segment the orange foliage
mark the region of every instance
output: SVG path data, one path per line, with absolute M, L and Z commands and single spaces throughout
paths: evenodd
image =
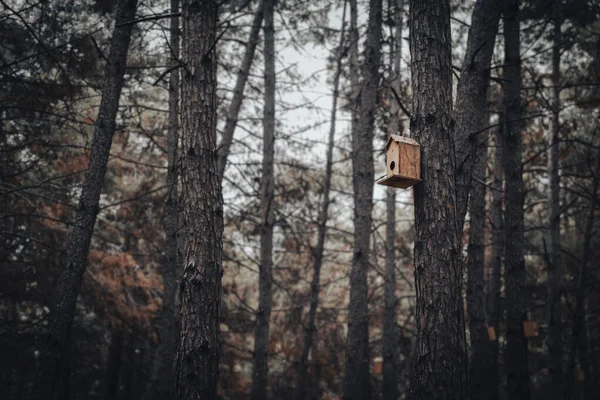
M 119 251 L 115 252 L 96 250 L 91 250 L 89 259 L 93 281 L 87 280 L 87 284 L 91 285 L 91 292 L 97 299 L 97 304 L 101 304 L 104 309 L 104 313 L 109 323 L 113 326 L 119 326 L 124 329 L 134 325 L 150 327 L 150 322 L 160 310 L 161 304 L 160 299 L 154 294 L 161 293 L 163 289 L 162 282 L 158 275 L 144 272 L 137 264 L 133 256 L 129 253 Z

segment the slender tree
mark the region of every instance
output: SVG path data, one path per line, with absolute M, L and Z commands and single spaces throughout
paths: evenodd
M 48 328 L 49 335 L 40 368 L 39 398 L 56 399 L 69 399 L 69 392 L 71 329 L 78 295 L 80 290 L 94 227 L 99 209 L 99 202 L 107 167 L 107 163 L 114 133 L 116 129 L 116 117 L 118 112 L 121 90 L 123 85 L 127 56 L 133 28 L 133 24 L 124 23 L 134 19 L 138 0 L 120 0 L 117 6 L 114 32 L 112 36 L 101 101 L 95 126 L 89 159 L 75 218 L 74 226 L 68 241 L 65 267 L 58 279 L 54 301 L 49 319 Z
M 359 113 L 353 112 L 353 125 L 351 129 L 352 141 L 352 173 L 354 204 L 354 248 L 350 278 L 350 300 L 349 304 L 346 372 L 344 378 L 344 400 L 370 399 L 371 395 L 369 376 L 368 298 L 367 272 L 369 267 L 374 168 L 373 161 L 373 143 L 376 108 L 378 101 L 379 67 L 381 48 L 382 0 L 371 0 L 369 4 L 369 16 L 364 60 L 361 67 L 362 81 L 359 94 L 353 100 L 358 103 L 352 105 Z M 351 42 L 358 37 L 356 26 L 356 4 L 353 0 L 351 4 Z M 356 57 L 358 49 L 354 48 L 352 57 Z
M 494 0 L 479 0 L 475 4 L 471 20 L 466 51 L 457 90 L 457 99 L 453 115 L 455 120 L 456 182 L 459 238 L 461 234 L 469 196 L 471 192 L 470 213 L 470 228 L 467 267 L 468 271 L 467 302 L 471 346 L 470 381 L 470 394 L 472 399 L 488 398 L 498 389 L 489 384 L 490 370 L 494 369 L 497 359 L 493 357 L 493 344 L 489 340 L 486 327 L 484 281 L 484 239 L 485 225 L 486 187 L 484 183 L 487 160 L 487 128 L 489 124 L 489 103 L 488 99 L 490 67 L 501 11 L 501 3 Z
M 468 271 L 467 302 L 471 349 L 470 378 L 471 399 L 487 399 L 493 396 L 493 392 L 497 392 L 497 388 L 490 384 L 490 372 L 495 370 L 495 365 L 498 361 L 493 356 L 493 344 L 489 337 L 486 325 L 484 266 L 485 268 L 485 253 L 486 197 L 486 186 L 485 182 L 487 161 L 487 142 L 482 142 L 477 152 L 472 174 L 473 178 L 470 206 L 470 224 L 467 267 Z
M 311 285 L 311 293 L 308 320 L 304 330 L 302 351 L 298 366 L 296 385 L 296 400 L 304 400 L 306 395 L 308 359 L 312 346 L 314 333 L 316 329 L 316 315 L 319 302 L 321 268 L 323 261 L 325 238 L 327 231 L 328 214 L 329 210 L 333 163 L 333 149 L 335 142 L 335 137 L 340 80 L 342 69 L 342 62 L 344 54 L 345 22 L 347 1 L 345 2 L 342 19 L 342 26 L 336 60 L 336 68 L 333 83 L 333 96 L 331 112 L 331 118 L 326 157 L 326 164 L 323 191 L 323 199 L 319 216 L 317 231 L 317 245 L 312 249 L 313 263 L 313 275 Z
M 493 400 L 498 398 L 499 382 L 498 353 L 498 347 L 499 326 L 502 314 L 501 299 L 502 257 L 504 250 L 503 198 L 503 177 L 502 156 L 503 114 L 499 115 L 500 124 L 493 132 L 494 141 L 493 178 L 491 187 L 492 193 L 492 200 L 490 222 L 491 220 L 491 245 L 490 276 L 487 293 L 487 328 L 493 332 L 493 337 L 488 333 L 491 348 L 489 356 L 490 361 L 486 384 L 490 387 L 486 394 Z
M 244 97 L 244 91 L 253 61 L 256 48 L 259 41 L 261 27 L 263 19 L 263 6 L 260 2 L 254 17 L 249 37 L 246 43 L 246 50 L 244 54 L 240 68 L 238 72 L 232 98 L 227 112 L 226 121 L 217 154 L 219 175 L 222 182 L 227 162 L 227 160 L 233 140 L 234 132 L 238 121 L 238 117 Z
M 259 279 L 259 302 L 256 317 L 251 399 L 256 400 L 262 400 L 267 398 L 268 372 L 268 347 L 270 320 L 272 305 L 273 234 L 274 214 L 274 153 L 275 131 L 275 101 L 276 79 L 275 73 L 274 0 L 264 0 L 264 45 L 265 81 L 263 127 L 263 153 L 260 195 L 260 256 Z
M 215 47 L 218 12 L 218 2 L 206 0 L 200 1 L 184 0 L 182 4 L 183 38 L 182 63 L 184 67 L 181 82 L 182 93 L 181 104 L 182 111 L 181 194 L 182 210 L 185 236 L 184 243 L 183 273 L 180 286 L 181 311 L 180 318 L 180 337 L 175 370 L 175 398 L 183 400 L 216 398 L 220 352 L 220 315 L 222 260 L 223 209 L 221 187 L 215 153 L 217 149 L 216 126 L 216 56 Z
M 412 61 L 412 114 L 410 124 L 412 134 L 421 145 L 422 153 L 421 182 L 414 187 L 415 219 L 415 245 L 414 254 L 415 270 L 417 335 L 409 399 L 468 399 L 468 367 L 462 296 L 461 292 L 462 270 L 458 252 L 459 243 L 455 183 L 455 163 L 452 142 L 452 76 L 450 30 L 450 1 L 414 1 L 410 2 L 410 45 Z
M 168 93 L 169 98 L 168 103 L 167 156 L 168 161 L 167 170 L 167 184 L 168 188 L 164 212 L 164 225 L 166 246 L 165 257 L 161 270 L 164 288 L 163 295 L 163 306 L 159 322 L 159 344 L 155 354 L 149 379 L 143 395 L 144 400 L 170 398 L 174 387 L 173 362 L 177 347 L 179 310 L 176 305 L 177 281 L 181 272 L 181 258 L 178 251 L 179 206 L 178 191 L 178 170 L 177 165 L 179 118 L 179 93 L 180 87 L 179 68 L 174 68 L 170 74 Z M 173 65 L 179 63 L 180 51 L 180 38 L 179 15 L 170 18 L 170 60 Z M 171 0 L 171 13 L 176 15 L 179 11 L 179 0 Z
M 596 397 L 595 388 L 596 381 L 594 376 L 593 371 L 596 366 L 592 365 L 590 354 L 589 338 L 587 318 L 588 312 L 586 281 L 591 273 L 588 269 L 593 254 L 592 243 L 592 239 L 594 235 L 594 224 L 598 199 L 598 189 L 600 185 L 600 150 L 596 152 L 591 186 L 590 191 L 590 196 L 583 236 L 584 240 L 581 249 L 581 253 L 580 264 L 576 276 L 576 284 L 575 315 L 572 328 L 572 333 L 573 349 L 571 352 L 569 361 L 566 387 L 567 387 L 566 393 L 572 393 L 574 389 L 575 363 L 575 353 L 577 352 L 580 366 L 584 374 L 585 379 L 583 387 L 585 399 L 591 399 Z
M 548 173 L 549 181 L 548 204 L 548 291 L 548 348 L 550 357 L 549 376 L 552 387 L 551 393 L 555 400 L 564 399 L 562 365 L 563 361 L 561 321 L 561 253 L 560 218 L 560 192 L 559 157 L 560 109 L 561 105 L 560 94 L 560 70 L 562 31 L 562 18 L 557 11 L 553 23 L 553 38 L 554 46 L 552 52 L 552 102 L 551 127 L 548 140 Z M 560 2 L 556 2 L 557 9 Z
M 396 310 L 397 305 L 396 290 L 396 276 L 395 271 L 396 267 L 395 250 L 396 226 L 396 189 L 388 186 L 386 196 L 386 243 L 384 297 L 383 332 L 383 352 L 383 375 L 382 396 L 383 400 L 395 400 L 399 397 L 398 384 L 398 361 L 397 346 L 398 340 L 396 327 L 397 323 Z M 396 93 L 400 93 L 401 85 L 401 71 L 403 16 L 404 0 L 397 0 L 395 4 L 395 33 L 393 43 L 393 53 L 392 67 L 393 79 L 391 84 Z M 398 113 L 400 108 L 396 101 L 392 100 L 391 115 L 388 131 L 390 135 L 396 135 L 401 131 Z
M 522 115 L 523 107 L 521 99 L 521 77 L 519 0 L 505 0 L 503 14 L 504 30 L 504 104 L 505 122 L 503 138 L 503 167 L 506 181 L 505 186 L 506 203 L 505 214 L 505 238 L 504 259 L 505 265 L 506 329 L 505 365 L 507 376 L 507 391 L 510 399 L 529 399 L 530 395 L 528 367 L 527 340 L 524 336 L 523 323 L 526 317 L 525 312 L 523 286 L 525 278 L 524 249 L 524 195 L 522 171 Z
M 455 122 L 454 141 L 456 157 L 456 180 L 458 223 L 461 233 L 467 208 L 473 166 L 477 157 L 481 142 L 487 137 L 488 120 L 486 116 L 488 112 L 488 94 L 491 61 L 501 13 L 502 2 L 495 0 L 478 0 L 474 6 L 468 37 L 466 50 L 457 89 L 457 97 L 453 115 Z

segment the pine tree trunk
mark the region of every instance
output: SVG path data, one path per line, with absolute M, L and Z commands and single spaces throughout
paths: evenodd
M 216 399 L 220 351 L 220 314 L 222 263 L 223 207 L 221 187 L 215 154 L 217 148 L 216 127 L 216 70 L 217 62 L 215 48 L 218 8 L 217 1 L 198 1 L 184 0 L 182 9 L 183 39 L 182 102 L 181 201 L 185 236 L 184 241 L 183 273 L 180 286 L 181 311 L 180 320 L 180 337 L 175 369 L 175 398 L 179 400 L 204 399 Z
M 58 280 L 54 301 L 48 324 L 49 336 L 40 368 L 39 398 L 68 400 L 69 396 L 70 356 L 70 333 L 75 311 L 76 304 L 84 273 L 95 223 L 99 208 L 99 201 L 106 171 L 108 158 L 116 125 L 116 117 L 118 110 L 121 91 L 123 85 L 127 57 L 133 24 L 123 24 L 134 19 L 138 0 L 120 0 L 117 5 L 115 27 L 113 32 L 99 111 L 95 127 L 88 165 L 77 209 L 74 226 L 68 241 L 66 264 Z
M 333 149 L 335 142 L 335 137 L 340 78 L 342 70 L 342 60 L 344 53 L 345 19 L 346 13 L 346 3 L 344 3 L 344 9 L 342 19 L 342 27 L 340 35 L 340 41 L 337 53 L 337 59 L 333 85 L 333 97 L 331 113 L 331 121 L 326 158 L 326 167 L 323 191 L 323 200 L 319 217 L 317 244 L 312 250 L 314 259 L 309 312 L 303 338 L 303 344 L 301 356 L 298 365 L 296 384 L 296 400 L 305 400 L 307 393 L 307 376 L 308 360 L 311 350 L 313 342 L 313 336 L 316 329 L 316 315 L 319 302 L 320 280 L 320 273 L 322 265 L 329 210 L 333 160 Z
M 367 275 L 370 259 L 370 241 L 372 217 L 373 182 L 374 178 L 373 151 L 374 128 L 376 109 L 378 102 L 379 67 L 381 48 L 382 0 L 371 0 L 370 5 L 365 54 L 361 70 L 363 79 L 360 88 L 360 98 L 355 98 L 359 103 L 353 105 L 359 112 L 354 114 L 352 130 L 352 168 L 354 203 L 354 248 L 350 279 L 350 296 L 348 320 L 347 353 L 347 361 L 344 379 L 344 400 L 367 400 L 371 398 L 369 375 L 368 292 Z M 356 35 L 356 4 L 353 0 L 351 4 L 351 19 L 352 27 L 351 44 Z M 356 47 L 353 52 L 353 56 L 358 56 Z
M 567 383 L 566 393 L 569 394 L 573 393 L 575 368 L 575 347 L 579 357 L 579 362 L 585 376 L 584 387 L 585 398 L 590 399 L 594 398 L 595 392 L 596 377 L 592 374 L 593 369 L 589 352 L 590 343 L 588 337 L 587 314 L 587 306 L 586 283 L 589 275 L 588 266 L 593 255 L 591 245 L 594 232 L 594 224 L 596 208 L 596 204 L 598 200 L 598 189 L 600 182 L 600 150 L 596 155 L 596 162 L 593 173 L 592 186 L 590 191 L 591 195 L 586 223 L 584 230 L 584 240 L 579 270 L 577 274 L 575 316 L 572 331 L 573 350 L 568 364 Z
M 506 324 L 507 329 L 505 355 L 505 366 L 507 373 L 507 389 L 509 399 L 524 400 L 530 398 L 528 363 L 528 353 L 527 340 L 524 335 L 523 323 L 526 318 L 525 311 L 525 299 L 523 287 L 525 279 L 524 248 L 524 194 L 522 172 L 522 132 L 521 73 L 520 46 L 519 30 L 520 24 L 518 0 L 506 0 L 504 8 L 504 31 L 505 49 L 504 72 L 504 109 L 506 120 L 503 138 L 503 164 L 505 176 L 505 191 L 506 199 L 505 222 L 506 231 L 504 257 L 505 262 Z
M 397 322 L 396 309 L 397 305 L 396 290 L 396 276 L 395 271 L 396 267 L 395 252 L 396 218 L 396 189 L 388 186 L 386 198 L 386 243 L 384 297 L 383 327 L 382 340 L 383 365 L 382 400 L 395 400 L 399 398 L 398 382 L 399 378 L 397 345 L 398 341 L 396 328 Z M 395 14 L 396 25 L 393 46 L 393 71 L 394 77 L 391 84 L 396 92 L 400 94 L 401 84 L 401 71 L 403 16 L 404 0 L 397 0 Z M 390 96 L 392 106 L 390 112 L 391 118 L 388 128 L 389 135 L 397 134 L 401 131 L 398 113 L 400 108 L 393 96 Z
M 115 329 L 112 334 L 111 341 L 108 351 L 108 357 L 106 365 L 106 379 L 105 400 L 112 400 L 118 398 L 119 390 L 119 382 L 122 363 L 123 345 L 123 334 L 117 329 Z
M 459 237 L 461 237 L 470 192 L 471 192 L 470 213 L 470 227 L 468 251 L 468 276 L 467 295 L 468 315 L 471 345 L 470 382 L 470 394 L 472 399 L 489 398 L 498 388 L 489 384 L 489 375 L 495 371 L 494 345 L 489 339 L 486 327 L 484 281 L 484 243 L 486 215 L 486 188 L 484 183 L 487 160 L 487 128 L 489 124 L 489 102 L 488 98 L 490 65 L 501 12 L 501 3 L 495 0 L 478 0 L 474 7 L 466 52 L 457 91 L 457 99 L 454 115 L 456 124 L 455 133 L 455 140 L 457 163 L 456 175 Z
M 496 371 L 495 365 L 497 360 L 494 356 L 493 342 L 489 340 L 486 324 L 485 295 L 485 281 L 484 277 L 485 261 L 486 190 L 485 181 L 486 176 L 487 154 L 487 140 L 482 140 L 477 151 L 472 175 L 473 179 L 471 191 L 470 210 L 470 226 L 468 250 L 468 274 L 467 301 L 471 348 L 470 381 L 470 391 L 471 399 L 489 399 L 498 388 L 490 385 L 490 375 Z M 489 121 L 489 114 L 485 115 L 484 121 Z
M 411 131 L 415 139 L 420 143 L 422 152 L 421 182 L 414 187 L 415 219 L 415 245 L 414 256 L 415 268 L 417 336 L 409 399 L 468 399 L 468 366 L 462 296 L 461 292 L 462 270 L 458 252 L 459 242 L 456 211 L 455 164 L 452 139 L 452 88 L 450 26 L 450 1 L 420 1 L 412 0 L 410 4 L 410 45 L 412 60 L 412 104 Z
M 176 306 L 177 281 L 181 273 L 181 258 L 178 247 L 179 210 L 178 187 L 178 172 L 177 163 L 179 119 L 179 68 L 175 68 L 170 74 L 169 86 L 167 148 L 168 167 L 167 172 L 167 183 L 168 189 L 164 213 L 164 223 L 166 247 L 165 259 L 160 271 L 162 276 L 164 289 L 163 294 L 163 307 L 159 321 L 159 344 L 154 357 L 150 377 L 143 396 L 146 400 L 171 398 L 174 386 L 173 362 L 177 347 L 178 335 L 179 310 Z M 179 16 L 171 17 L 170 33 L 170 48 L 173 64 L 178 63 L 180 55 L 180 39 Z M 175 14 L 179 12 L 179 0 L 171 0 L 171 13 Z
M 234 132 L 238 121 L 238 117 L 244 97 L 244 90 L 247 82 L 257 45 L 259 41 L 260 31 L 263 19 L 263 4 L 260 3 L 255 14 L 252 25 L 250 35 L 246 44 L 246 48 L 238 74 L 233 92 L 233 96 L 227 112 L 226 121 L 220 144 L 217 151 L 219 176 L 222 182 L 228 158 L 233 140 Z
M 274 30 L 274 0 L 264 0 L 264 43 L 265 83 L 263 129 L 263 155 L 260 200 L 260 217 L 261 221 L 260 242 L 259 297 L 258 311 L 256 315 L 255 338 L 253 358 L 253 373 L 251 399 L 256 400 L 263 400 L 267 398 L 268 375 L 268 349 L 270 318 L 272 306 L 272 278 L 273 261 L 272 256 L 273 244 L 274 204 L 274 153 L 275 131 L 275 92 L 276 88 Z
M 490 277 L 487 296 L 488 329 L 493 329 L 494 340 L 490 339 L 490 361 L 487 379 L 487 384 L 489 387 L 488 395 L 490 400 L 494 400 L 498 399 L 499 382 L 498 353 L 498 347 L 499 327 L 502 315 L 501 296 L 502 262 L 502 257 L 504 250 L 503 198 L 503 183 L 502 151 L 503 123 L 504 117 L 501 113 L 499 116 L 500 125 L 494 132 L 494 146 L 495 144 L 492 190 L 492 206 L 490 219 L 492 224 L 491 235 L 491 241 L 492 251 L 490 265 Z
M 561 29 L 562 21 L 557 17 L 554 22 L 554 45 L 552 55 L 552 83 L 553 87 L 551 128 L 548 143 L 548 167 L 549 185 L 548 208 L 549 227 L 548 238 L 548 304 L 549 310 L 548 319 L 548 349 L 550 358 L 549 369 L 549 377 L 552 387 L 551 391 L 553 398 L 557 400 L 565 398 L 563 390 L 563 379 L 562 364 L 563 354 L 561 325 L 561 248 L 560 225 L 560 189 L 559 166 L 559 135 L 560 127 L 559 116 L 561 103 L 560 98 L 560 66 L 562 34 Z
M 502 3 L 497 0 L 478 0 L 474 6 L 468 38 L 467 47 L 457 88 L 457 98 L 454 112 L 455 126 L 456 182 L 459 235 L 462 231 L 468 202 L 469 192 L 472 186 L 471 179 L 473 166 L 477 157 L 478 146 L 487 136 L 487 128 L 490 120 L 484 117 L 487 111 L 490 65 L 501 12 Z

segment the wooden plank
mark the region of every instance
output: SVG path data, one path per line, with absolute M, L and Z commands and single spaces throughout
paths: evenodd
M 420 180 L 396 175 L 386 176 L 379 179 L 376 183 L 382 185 L 389 186 L 397 188 L 403 188 L 403 189 L 411 187 L 420 182 Z
M 399 147 L 399 169 L 398 173 L 403 176 L 413 179 L 420 179 L 420 147 L 412 145 L 405 144 L 401 144 Z

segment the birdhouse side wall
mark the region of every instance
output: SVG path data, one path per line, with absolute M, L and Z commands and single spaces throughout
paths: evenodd
M 397 148 L 399 155 L 398 160 L 398 169 L 396 173 L 404 177 L 417 180 L 420 179 L 420 147 L 415 145 L 399 143 Z

